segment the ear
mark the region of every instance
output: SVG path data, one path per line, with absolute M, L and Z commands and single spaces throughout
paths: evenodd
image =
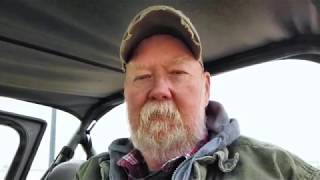
M 210 88 L 211 84 L 211 80 L 210 76 L 211 77 L 209 72 L 204 72 L 204 78 L 205 94 L 206 106 L 208 105 L 210 96 Z

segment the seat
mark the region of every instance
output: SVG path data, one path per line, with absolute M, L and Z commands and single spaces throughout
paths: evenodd
M 85 162 L 84 160 L 74 160 L 70 161 L 64 162 L 56 166 L 48 175 L 46 179 L 49 180 L 73 180 L 75 176 L 77 171 L 81 165 L 81 164 Z

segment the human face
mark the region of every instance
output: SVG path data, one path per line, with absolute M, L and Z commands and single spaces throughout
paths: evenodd
M 124 90 L 125 100 L 127 104 L 129 121 L 132 133 L 134 133 L 141 127 L 141 112 L 144 106 L 151 102 L 159 103 L 170 102 L 174 105 L 180 116 L 185 130 L 190 134 L 199 134 L 199 136 L 204 136 L 204 132 L 198 132 L 205 129 L 204 115 L 205 109 L 208 103 L 210 84 L 210 76 L 208 72 L 203 72 L 203 68 L 184 44 L 180 40 L 168 35 L 155 35 L 141 42 L 135 51 L 131 60 L 127 65 L 126 78 L 125 77 Z M 165 141 L 167 135 L 171 133 L 175 133 L 175 128 L 167 128 L 165 133 L 159 130 L 161 141 Z M 158 116 L 153 116 L 152 121 L 165 121 L 170 122 L 170 118 Z M 151 132 L 146 130 L 146 133 Z

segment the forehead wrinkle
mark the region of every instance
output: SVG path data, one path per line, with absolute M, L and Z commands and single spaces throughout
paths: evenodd
M 163 67 L 168 66 L 184 64 L 190 60 L 192 60 L 197 61 L 187 56 L 181 56 L 183 57 L 178 57 L 173 59 L 173 60 L 160 64 L 158 65 L 161 66 L 165 66 Z M 133 63 L 129 63 L 132 69 L 136 70 L 140 70 L 147 69 L 148 67 L 148 65 L 143 63 L 135 62 L 137 63 L 131 62 Z
M 165 61 L 161 64 L 159 64 L 159 66 L 166 67 L 175 65 L 186 64 L 190 62 L 191 61 L 198 61 L 194 59 L 194 58 L 187 55 L 183 55 L 185 56 L 180 56 L 175 58 L 171 58 L 173 59 L 169 61 Z M 140 70 L 147 69 L 150 65 L 144 63 L 140 63 L 136 61 L 134 60 L 136 59 L 132 59 L 128 64 L 134 70 Z
M 132 62 L 127 64 L 130 66 L 132 66 L 130 67 L 137 70 L 142 69 L 146 69 L 147 67 L 147 65 L 143 63 L 137 63 L 136 61 L 136 63 L 132 61 L 130 61 Z
M 184 63 L 189 61 L 190 60 L 195 60 L 196 62 L 196 60 L 186 55 L 185 56 L 181 56 L 173 59 L 173 60 L 168 63 L 169 64 L 177 65 L 181 64 L 185 64 Z

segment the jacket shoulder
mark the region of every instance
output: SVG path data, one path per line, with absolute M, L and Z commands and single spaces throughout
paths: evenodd
M 235 142 L 230 145 L 230 151 L 239 152 L 240 156 L 240 166 L 246 169 L 255 167 L 255 169 L 260 169 L 266 173 L 274 174 L 275 178 L 288 177 L 293 177 L 299 179 L 304 179 L 309 180 L 320 179 L 320 170 L 310 165 L 295 155 L 284 149 L 274 145 L 256 140 L 245 136 L 240 136 Z
M 110 161 L 110 156 L 108 152 L 104 152 L 104 153 L 99 154 L 92 157 L 82 164 L 78 171 L 77 172 L 75 179 L 78 180 L 88 180 L 86 179 L 94 180 L 98 180 L 102 179 L 101 168 L 105 168 L 104 169 L 108 168 L 108 163 L 106 163 Z

